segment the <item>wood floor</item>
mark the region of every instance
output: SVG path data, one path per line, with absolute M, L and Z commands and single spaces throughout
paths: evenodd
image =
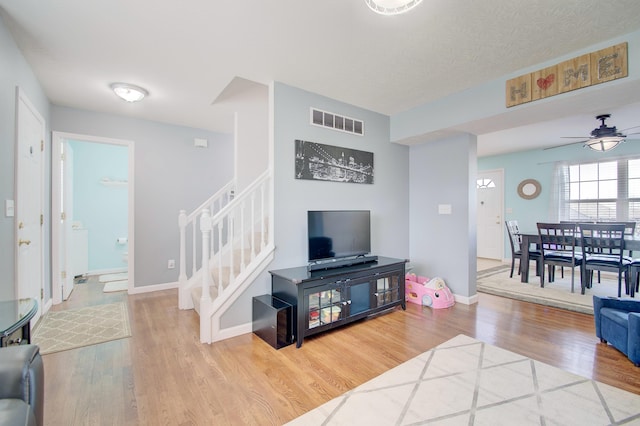
M 595 336 L 592 316 L 481 294 L 477 305 L 458 304 L 446 310 L 434 310 L 409 303 L 406 312 L 400 309 L 307 339 L 299 350 L 292 345 L 276 351 L 254 335 L 249 334 L 210 345 L 200 344 L 197 337 L 198 319 L 194 311 L 180 311 L 177 307 L 177 289 L 129 296 L 125 292 L 103 294 L 102 285 L 93 281 L 76 287 L 70 301 L 54 306 L 55 310 L 127 300 L 133 337 L 44 356 L 45 378 L 45 425 L 280 425 L 365 382 L 399 364 L 459 334 L 464 334 L 589 378 L 640 394 L 640 371 L 623 355 L 611 347 L 601 344 Z

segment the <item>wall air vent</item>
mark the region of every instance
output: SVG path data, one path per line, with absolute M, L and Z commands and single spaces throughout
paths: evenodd
M 310 119 L 311 124 L 344 132 L 364 136 L 364 125 L 363 121 L 333 113 L 313 108 L 311 108 Z

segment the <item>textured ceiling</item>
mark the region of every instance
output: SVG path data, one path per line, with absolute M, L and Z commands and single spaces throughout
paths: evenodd
M 224 105 L 212 104 L 235 78 L 261 83 L 277 81 L 374 111 L 391 115 L 509 74 L 640 29 L 640 0 L 482 0 L 424 0 L 412 13 L 385 18 L 370 11 L 363 0 L 238 0 L 234 1 L 104 0 L 0 0 L 0 12 L 51 101 L 55 104 L 225 132 L 232 131 L 231 113 Z M 120 80 L 148 88 L 151 96 L 140 104 L 125 104 L 109 91 L 109 84 Z M 514 125 L 472 123 L 469 128 L 491 133 Z M 582 134 L 596 126 L 595 119 Z

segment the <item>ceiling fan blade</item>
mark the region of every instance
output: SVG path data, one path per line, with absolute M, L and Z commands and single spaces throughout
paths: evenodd
M 628 130 L 637 129 L 635 128 L 640 128 L 640 126 L 633 126 L 635 127 L 631 127 L 620 131 L 621 133 L 625 133 Z M 632 133 L 635 134 L 637 133 Z
M 560 137 L 562 138 L 577 139 L 587 139 L 589 138 L 584 136 L 580 136 L 578 137 Z
M 640 132 L 636 132 L 632 133 L 627 133 L 626 136 L 635 135 L 640 134 Z
M 547 150 L 554 149 L 567 146 L 584 143 L 588 141 L 588 139 L 583 139 L 583 140 L 576 142 L 569 143 L 565 144 L 558 145 L 550 147 L 543 148 L 543 150 Z

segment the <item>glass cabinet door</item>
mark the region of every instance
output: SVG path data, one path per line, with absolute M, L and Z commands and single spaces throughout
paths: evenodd
M 341 289 L 334 289 L 318 291 L 305 292 L 306 306 L 308 307 L 307 312 L 308 330 L 313 328 L 339 321 L 343 318 L 343 299 Z
M 376 301 L 378 307 L 400 300 L 400 277 L 398 274 L 377 279 L 376 284 L 376 290 L 374 294 Z

